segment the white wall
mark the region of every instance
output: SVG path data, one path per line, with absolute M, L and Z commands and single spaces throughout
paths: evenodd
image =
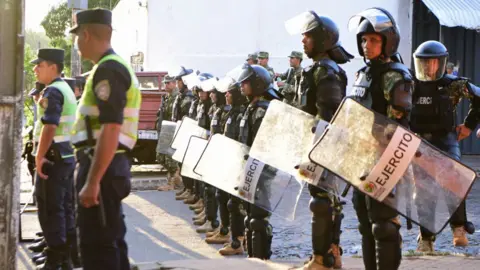
M 365 0 L 361 1 L 351 0 L 338 0 L 334 1 L 316 0 L 291 1 L 282 0 L 148 0 L 148 34 L 147 45 L 146 70 L 167 70 L 174 65 L 181 65 L 222 76 L 230 69 L 244 62 L 247 54 L 260 50 L 270 51 L 270 65 L 278 72 L 284 72 L 288 67 L 288 60 L 287 55 L 293 50 L 302 50 L 301 35 L 291 36 L 285 31 L 284 22 L 294 16 L 306 10 L 314 10 L 320 15 L 326 15 L 332 18 L 340 28 L 340 39 L 345 48 L 351 53 L 358 56 L 355 33 L 348 32 L 347 24 L 350 17 L 366 8 L 378 6 L 389 10 L 398 22 L 402 37 L 400 51 L 407 65 L 410 65 L 411 45 L 411 31 L 410 0 Z M 353 75 L 363 64 L 363 59 L 358 57 L 350 63 L 343 66 L 349 76 L 349 85 L 353 80 Z M 312 62 L 306 59 L 304 66 Z
M 130 56 L 140 51 L 146 54 L 147 46 L 147 33 L 148 29 L 147 24 L 147 9 L 138 5 L 139 0 L 121 0 L 112 12 L 112 25 L 113 29 L 112 38 L 112 46 L 115 51 L 127 61 L 130 62 Z

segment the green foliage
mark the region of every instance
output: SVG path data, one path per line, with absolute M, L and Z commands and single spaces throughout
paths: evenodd
M 29 126 L 33 125 L 33 100 L 28 94 L 33 87 L 34 89 L 36 79 L 33 70 L 33 64 L 29 63 L 36 58 L 36 51 L 32 50 L 29 44 L 25 44 L 24 59 L 24 95 L 25 99 L 24 106 L 25 126 Z

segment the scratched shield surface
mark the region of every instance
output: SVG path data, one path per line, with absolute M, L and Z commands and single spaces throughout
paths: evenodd
M 162 126 L 160 132 L 156 150 L 157 153 L 164 154 L 171 156 L 172 156 L 175 151 L 174 149 L 170 147 L 170 145 L 174 137 L 176 128 L 177 128 L 177 123 L 169 121 L 164 120 L 163 122 L 162 120 Z
M 197 122 L 187 117 L 184 117 L 178 131 L 175 135 L 173 140 L 171 146 L 175 151 L 172 157 L 172 159 L 181 163 L 184 158 L 185 154 L 191 136 L 195 136 L 207 139 L 207 130 L 201 127 L 199 127 Z
M 201 156 L 208 142 L 208 140 L 204 138 L 193 136 L 191 136 L 182 162 L 181 175 L 187 177 L 198 180 L 202 180 L 202 176 L 198 174 L 193 171 L 194 168 Z
M 422 140 L 407 169 L 390 195 L 382 201 L 413 222 L 424 227 L 434 233 L 441 231 L 460 204 L 467 196 L 475 180 L 475 171 L 463 164 L 451 158 L 427 142 Z M 371 172 L 385 151 L 394 133 L 397 129 L 397 124 L 384 116 L 372 111 L 350 98 L 345 98 L 327 130 L 315 144 L 309 156 L 312 162 L 316 163 L 336 174 L 354 186 L 367 185 L 373 191 L 378 187 L 378 183 L 366 183 L 361 180 Z M 385 165 L 385 171 L 395 169 L 390 165 Z M 399 145 L 397 150 L 401 151 L 404 147 Z M 386 153 L 391 155 L 395 159 L 394 153 Z M 384 180 L 388 177 L 383 173 Z M 408 133 L 417 138 L 413 133 Z M 366 195 L 373 196 L 370 192 Z
M 292 175 L 296 179 L 319 187 L 336 195 L 342 192 L 346 185 L 346 182 L 340 180 L 334 175 L 327 176 L 326 172 L 323 172 L 323 168 L 311 162 L 307 156 L 314 142 L 322 134 L 327 122 L 318 120 L 313 116 L 283 102 L 276 100 L 271 101 L 261 125 L 250 150 L 250 156 Z
M 202 176 L 202 181 L 214 186 L 228 193 L 255 205 L 283 218 L 293 220 L 295 215 L 295 207 L 304 186 L 294 179 L 291 175 L 259 161 L 248 156 L 250 148 L 243 144 L 219 134 L 215 134 L 210 139 L 203 153 L 193 171 Z

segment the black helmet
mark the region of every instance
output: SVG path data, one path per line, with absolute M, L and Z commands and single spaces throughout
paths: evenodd
M 254 96 L 260 96 L 270 88 L 273 88 L 272 83 L 272 79 L 268 71 L 263 67 L 259 65 L 252 65 L 244 64 L 242 68 L 242 72 L 238 77 L 237 82 L 240 84 L 244 82 L 250 82 L 253 93 L 251 94 Z
M 364 56 L 362 45 L 362 36 L 366 33 L 374 33 L 379 34 L 382 38 L 382 54 L 386 57 L 391 57 L 397 54 L 400 40 L 400 34 L 396 23 L 392 15 L 384 9 L 375 7 L 367 9 L 352 17 L 349 22 L 349 29 L 356 28 L 357 30 L 357 45 L 358 51 L 361 56 Z
M 339 29 L 335 22 L 330 18 L 326 16 L 319 16 L 313 11 L 309 11 L 300 14 L 285 22 L 285 27 L 290 34 L 302 34 L 309 33 L 312 37 L 314 41 L 313 55 L 307 55 L 311 58 L 317 55 L 315 54 L 328 52 L 330 57 L 335 61 L 339 63 L 345 63 L 353 58 L 341 45 L 339 38 Z
M 413 54 L 414 60 L 416 78 L 421 81 L 435 81 L 443 77 L 445 73 L 447 61 L 449 54 L 447 48 L 440 42 L 431 40 L 422 43 L 418 47 Z

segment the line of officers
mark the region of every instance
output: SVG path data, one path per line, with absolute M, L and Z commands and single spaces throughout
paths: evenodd
M 131 163 L 130 153 L 137 141 L 139 114 L 141 99 L 138 80 L 129 64 L 114 52 L 111 46 L 112 26 L 112 13 L 107 9 L 90 9 L 78 12 L 75 16 L 75 25 L 69 30 L 75 39 L 75 44 L 82 58 L 92 61 L 94 65 L 85 82 L 70 86 L 62 76 L 65 54 L 64 50 L 55 48 L 40 49 L 36 59 L 31 62 L 38 82 L 31 94 L 36 102 L 37 118 L 32 134 L 33 140 L 30 144 L 34 154 L 24 153 L 35 166 L 35 194 L 38 210 L 38 217 L 42 231 L 38 242 L 29 247 L 32 251 L 41 252 L 32 258 L 41 270 L 71 269 L 82 266 L 84 270 L 105 269 L 130 269 L 127 244 L 125 240 L 126 228 L 121 202 L 130 193 Z M 80 95 L 79 88 L 84 88 L 78 101 L 76 95 Z
M 159 112 L 159 118 L 176 122 L 186 116 L 198 121 L 198 125 L 210 131 L 210 135 L 220 133 L 251 147 L 271 99 L 281 99 L 325 121 L 330 121 L 344 97 L 348 96 L 354 98 L 372 110 L 388 117 L 413 131 L 455 159 L 460 160 L 459 142 L 470 135 L 480 121 L 480 88 L 472 84 L 468 79 L 447 74 L 446 69 L 448 54 L 446 47 L 438 41 L 425 41 L 413 53 L 415 73 L 405 66 L 398 51 L 400 35 L 396 22 L 389 12 L 381 8 L 369 8 L 351 18 L 349 23 L 350 29 L 355 29 L 359 54 L 364 58 L 365 64 L 356 74 L 352 89 L 347 91 L 347 73 L 339 66 L 354 58 L 340 44 L 338 27 L 329 17 L 318 15 L 312 11 L 303 13 L 286 22 L 287 31 L 291 34 L 301 34 L 305 54 L 313 60 L 313 64 L 302 70 L 298 86 L 277 91 L 273 86 L 274 73 L 266 68 L 266 64 L 245 63 L 240 75 L 236 76 L 226 92 L 214 87 L 203 88 L 198 84 L 189 89 L 183 79 L 195 71 L 182 67 L 179 73 L 167 75 L 164 80 L 167 92 Z M 223 255 L 243 254 L 245 249 L 249 257 L 269 259 L 271 255 L 272 227 L 268 221 L 269 213 L 254 205 L 250 205 L 207 184 L 178 175 L 181 164 L 176 164 L 168 155 L 158 154 L 158 160 L 168 171 L 168 184 L 158 190 L 177 190 L 176 199 L 188 204 L 195 213 L 194 224 L 199 226 L 197 232 L 207 234 L 206 242 L 226 244 L 218 251 Z M 362 241 L 363 262 L 367 270 L 390 270 L 399 268 L 402 256 L 402 238 L 399 231 L 401 225 L 396 211 L 356 190 L 352 200 L 357 214 Z M 334 217 L 339 211 L 332 195 L 317 187 L 308 185 L 311 197 L 310 208 L 312 215 L 312 256 L 301 269 L 341 269 L 340 224 L 342 220 Z M 450 220 L 454 246 L 468 246 L 467 232 L 474 233 L 473 224 L 467 221 L 466 207 L 464 201 Z M 421 227 L 417 249 L 421 252 L 433 252 L 435 235 Z M 456 106 L 464 98 L 471 100 L 470 111 L 462 124 L 455 125 Z M 196 72 L 200 81 L 211 79 L 212 74 Z M 216 219 L 218 209 L 220 214 L 220 222 Z M 428 216 L 425 212 L 418 215 Z

